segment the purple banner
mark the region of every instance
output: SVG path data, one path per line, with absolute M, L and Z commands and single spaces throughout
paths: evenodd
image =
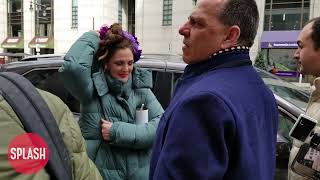
M 265 31 L 262 33 L 261 42 L 261 48 L 276 48 L 274 49 L 280 48 L 278 49 L 285 48 L 296 48 L 298 47 L 296 41 L 297 43 L 298 34 L 299 36 L 300 31 Z
M 298 77 L 298 72 L 294 71 L 279 71 L 275 73 L 275 75 L 285 77 Z
M 263 49 L 268 48 L 298 48 L 298 46 L 296 42 L 261 42 L 261 48 L 265 48 Z

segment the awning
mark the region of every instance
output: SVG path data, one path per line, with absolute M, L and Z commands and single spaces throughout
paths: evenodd
M 261 48 L 272 48 L 276 49 L 287 48 L 298 48 L 297 43 L 297 39 L 299 35 L 300 31 L 265 31 L 262 33 L 261 42 Z
M 24 49 L 24 42 L 23 37 L 8 37 L 1 43 L 1 47 L 7 49 Z
M 29 48 L 36 48 L 36 44 L 38 44 L 38 47 L 41 48 L 46 48 L 53 49 L 54 47 L 53 38 L 51 37 L 39 37 L 35 36 L 29 43 Z

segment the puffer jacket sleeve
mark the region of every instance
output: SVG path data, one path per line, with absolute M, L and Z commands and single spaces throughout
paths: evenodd
M 156 98 L 150 89 L 148 89 L 145 96 L 146 98 L 146 104 L 145 104 L 148 109 L 149 122 L 145 124 L 132 124 L 124 122 L 118 121 L 119 122 L 114 122 L 111 128 L 111 140 L 110 144 L 115 146 L 119 146 L 128 148 L 139 149 L 148 149 L 152 147 L 155 137 L 159 121 L 164 111 L 161 105 Z
M 49 93 L 44 91 L 40 91 L 40 93 L 47 103 L 53 115 L 56 120 L 64 142 L 69 153 L 69 157 L 70 157 L 73 175 L 73 179 L 76 180 L 88 179 L 97 180 L 103 180 L 98 170 L 94 164 L 89 158 L 86 149 L 85 141 L 81 133 L 80 128 L 73 116 L 72 112 L 69 109 L 60 99 L 53 95 Z
M 91 69 L 94 58 L 99 46 L 99 38 L 96 32 L 91 31 L 83 34 L 72 46 L 67 53 L 64 58 L 65 62 L 59 70 L 61 79 L 63 80 L 65 88 L 76 98 L 80 101 L 82 101 L 87 98 L 89 99 L 93 96 L 94 88 L 91 76 Z

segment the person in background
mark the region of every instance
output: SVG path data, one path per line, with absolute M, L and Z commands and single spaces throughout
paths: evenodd
M 276 142 L 278 119 L 278 113 L 276 101 L 272 93 L 265 84 L 251 64 L 249 53 L 249 49 L 253 44 L 257 32 L 259 17 L 257 6 L 255 0 L 199 0 L 194 11 L 190 15 L 186 23 L 180 28 L 179 32 L 183 37 L 183 61 L 188 64 L 181 78 L 176 87 L 173 98 L 160 121 L 152 156 L 149 179 L 159 180 L 170 179 L 224 179 L 269 180 L 275 178 Z
M 313 92 L 312 92 L 306 112 L 306 116 L 307 115 L 320 122 L 320 16 L 310 20 L 304 27 L 300 33 L 297 41 L 298 47 L 294 55 L 294 59 L 296 59 L 299 65 L 299 70 L 301 74 L 306 75 L 312 75 L 316 77 L 313 83 L 314 87 Z M 298 146 L 295 145 L 297 140 L 294 140 L 292 148 L 290 153 L 288 177 L 289 180 L 300 180 L 309 179 L 295 173 L 291 168 L 291 165 L 296 155 L 299 150 Z
M 133 65 L 140 59 L 141 52 L 136 38 L 130 34 L 122 30 L 121 26 L 115 23 L 109 27 L 105 26 L 101 28 L 99 32 L 91 31 L 83 34 L 71 47 L 65 57 L 65 61 L 60 71 L 65 87 L 81 102 L 81 116 L 79 120 L 80 127 L 87 144 L 87 149 L 89 156 L 95 163 L 104 179 L 120 180 L 121 179 L 141 180 L 148 179 L 151 149 L 153 144 L 158 123 L 163 113 L 163 109 L 151 90 L 152 84 L 152 75 L 150 71 L 141 69 Z M 148 116 L 147 123 L 141 123 L 136 117 L 136 111 L 145 108 L 148 110 Z
M 272 67 L 269 71 L 270 73 L 275 74 L 279 71 L 278 70 L 274 62 L 273 63 Z

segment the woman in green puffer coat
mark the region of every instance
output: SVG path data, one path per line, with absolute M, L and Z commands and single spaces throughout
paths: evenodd
M 66 55 L 64 64 L 59 71 L 65 86 L 81 103 L 81 114 L 79 122 L 80 127 L 87 144 L 87 149 L 89 156 L 95 163 L 104 179 L 113 180 L 127 179 L 138 180 L 148 179 L 151 150 L 160 118 L 163 113 L 163 109 L 150 89 L 152 86 L 152 75 L 150 71 L 137 68 L 133 65 L 140 57 L 141 51 L 136 40 L 133 36 L 122 30 L 121 26 L 117 24 L 113 24 L 110 28 L 106 27 L 101 28 L 99 32 L 92 31 L 83 34 L 72 46 Z M 136 122 L 135 116 L 136 112 L 142 105 L 148 109 L 148 123 L 140 124 Z

